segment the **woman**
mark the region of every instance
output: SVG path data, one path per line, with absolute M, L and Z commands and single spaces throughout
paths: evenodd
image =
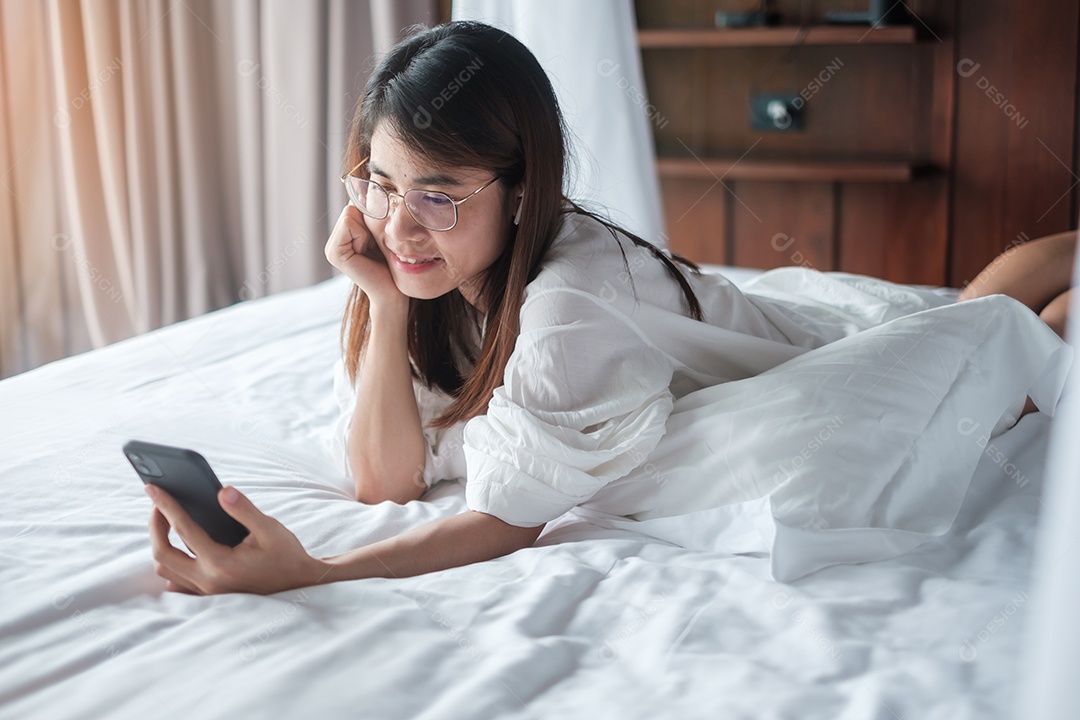
M 344 407 L 343 454 L 361 503 L 414 501 L 438 479 L 465 478 L 468 511 L 336 557 L 311 558 L 291 533 L 230 486 L 219 493 L 222 506 L 252 533 L 234 550 L 214 543 L 159 489 L 148 487 L 155 504 L 150 526 L 157 571 L 173 590 L 202 594 L 237 591 L 263 593 L 346 579 L 409 576 L 491 559 L 531 546 L 548 522 L 579 504 L 626 516 L 649 512 L 665 484 L 639 471 L 662 435 L 674 400 L 700 388 L 754 375 L 815 347 L 889 319 L 949 302 L 936 294 L 854 276 L 783 270 L 767 273 L 750 294 L 611 225 L 563 197 L 565 149 L 561 117 L 551 84 L 531 53 L 514 38 L 480 23 L 458 22 L 405 39 L 386 56 L 369 81 L 351 129 L 345 185 L 350 198 L 326 245 L 326 258 L 354 282 L 342 327 L 344 358 L 336 385 Z M 169 525 L 175 527 L 197 559 L 168 544 Z M 719 502 L 718 489 L 698 488 L 697 503 Z M 806 301 L 777 289 L 804 282 Z

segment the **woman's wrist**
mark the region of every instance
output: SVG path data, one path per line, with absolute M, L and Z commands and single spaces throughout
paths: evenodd
M 408 317 L 409 303 L 409 297 L 403 295 L 389 300 L 372 301 L 369 307 L 369 313 L 372 324 L 382 326 L 388 324 L 403 326 Z
M 312 555 L 309 574 L 312 579 L 310 586 L 320 585 L 333 582 L 337 579 L 335 576 L 335 566 L 330 562 L 331 558 L 320 558 Z
M 326 584 L 341 581 L 363 579 L 376 576 L 366 571 L 366 561 L 371 559 L 370 552 L 365 552 L 366 548 L 362 547 L 344 553 L 315 559 L 318 567 L 316 584 Z

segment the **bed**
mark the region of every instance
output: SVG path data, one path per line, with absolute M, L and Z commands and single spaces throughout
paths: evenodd
M 328 434 L 338 418 L 330 371 L 338 353 L 338 325 L 350 282 L 339 276 L 318 285 L 240 304 L 0 381 L 3 497 L 0 566 L 0 716 L 6 718 L 489 717 L 713 717 L 961 720 L 1007 716 L 1014 700 L 1022 634 L 1029 606 L 1029 571 L 1050 418 L 1038 413 L 1026 416 L 985 451 L 950 532 L 893 560 L 827 568 L 791 584 L 773 581 L 766 557 L 684 549 L 626 529 L 600 526 L 573 512 L 548 525 L 535 546 L 494 561 L 413 578 L 343 582 L 264 597 L 240 594 L 200 597 L 168 592 L 153 571 L 146 526 L 150 504 L 119 447 L 130 438 L 191 447 L 204 454 L 223 481 L 243 489 L 261 509 L 283 521 L 313 554 L 332 555 L 465 509 L 463 486 L 440 482 L 419 503 L 363 506 L 351 499 L 352 484 L 326 451 Z M 723 269 L 737 283 L 754 274 Z

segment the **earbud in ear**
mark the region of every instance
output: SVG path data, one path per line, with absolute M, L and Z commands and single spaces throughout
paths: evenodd
M 514 217 L 514 225 L 518 225 L 520 221 L 521 214 L 523 206 L 523 198 L 524 196 L 523 193 L 519 196 L 519 204 Z

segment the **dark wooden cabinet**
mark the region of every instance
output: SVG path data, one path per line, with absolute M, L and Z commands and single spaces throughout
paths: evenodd
M 822 26 L 823 12 L 856 9 L 867 3 L 777 1 L 784 25 L 774 28 L 716 30 L 712 21 L 717 10 L 746 10 L 748 3 L 698 0 L 637 0 L 636 8 L 645 79 L 649 96 L 670 247 L 694 260 L 766 268 L 794 264 L 868 274 L 900 282 L 961 285 L 1011 243 L 1077 226 L 1077 42 L 1080 20 L 1075 0 L 1049 0 L 1030 8 L 1016 0 L 989 7 L 975 0 L 910 3 L 916 19 L 910 27 L 871 28 Z M 805 127 L 801 132 L 771 133 L 750 130 L 748 106 L 751 93 L 782 93 L 804 97 Z

